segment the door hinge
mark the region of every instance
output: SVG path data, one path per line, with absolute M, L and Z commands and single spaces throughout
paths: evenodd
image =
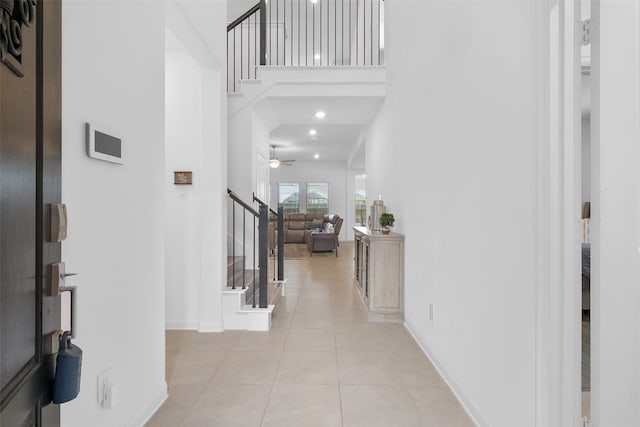
M 588 19 L 587 20 L 581 21 L 582 43 L 583 47 L 585 45 L 589 45 L 591 42 L 591 21 L 592 20 Z

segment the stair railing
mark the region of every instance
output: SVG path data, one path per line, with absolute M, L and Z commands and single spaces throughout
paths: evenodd
M 253 201 L 258 203 L 260 207 L 265 207 L 269 210 L 267 212 L 276 216 L 276 234 L 277 240 L 274 245 L 276 254 L 273 261 L 277 263 L 273 271 L 274 275 L 274 280 L 280 281 L 284 280 L 284 211 L 282 207 L 278 207 L 278 212 L 268 207 L 268 205 L 258 198 L 257 198 L 254 192 L 253 197 Z
M 228 92 L 236 92 L 238 81 L 244 79 L 256 79 L 258 65 L 293 66 L 351 66 L 382 65 L 384 61 L 384 0 L 268 0 L 261 1 L 233 22 L 227 26 L 228 84 Z
M 265 65 L 266 61 L 265 40 L 266 25 L 265 21 L 266 17 L 264 11 L 266 8 L 266 1 L 262 0 L 227 26 L 227 32 L 228 92 L 235 92 L 238 80 L 246 79 L 256 79 L 257 65 Z
M 237 253 L 236 248 L 239 243 L 242 247 L 242 261 L 243 265 L 242 280 L 242 289 L 246 289 L 246 270 L 247 242 L 247 214 L 253 222 L 251 229 L 252 239 L 252 248 L 253 280 L 251 288 L 252 299 L 251 297 L 252 308 L 256 308 L 256 292 L 259 300 L 259 308 L 268 308 L 267 289 L 267 260 L 269 248 L 268 239 L 268 209 L 261 206 L 256 210 L 252 206 L 245 202 L 231 190 L 227 188 L 227 192 L 232 204 L 232 219 L 231 230 L 232 248 L 231 250 L 234 261 Z M 241 217 L 242 219 L 241 241 L 236 234 L 237 226 L 236 222 L 238 216 L 236 211 L 242 209 Z M 232 289 L 236 289 L 236 271 L 232 266 Z M 256 246 L 256 237 L 259 243 Z M 258 285 L 256 290 L 256 277 Z M 256 262 L 258 259 L 258 264 L 256 269 Z

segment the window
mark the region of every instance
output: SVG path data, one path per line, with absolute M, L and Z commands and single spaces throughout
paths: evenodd
M 363 226 L 366 225 L 366 180 L 366 175 L 355 175 L 355 223 Z
M 296 213 L 300 213 L 300 206 L 299 183 L 278 183 L 278 206 L 283 208 L 285 214 Z
M 328 183 L 307 183 L 307 214 L 329 214 L 328 195 Z

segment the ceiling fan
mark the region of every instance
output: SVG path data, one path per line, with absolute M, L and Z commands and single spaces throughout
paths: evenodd
M 275 151 L 277 147 L 278 146 L 272 145 L 271 146 L 272 150 L 272 154 L 270 159 L 269 162 L 269 166 L 272 168 L 277 168 L 281 165 L 291 166 L 294 161 L 295 163 L 295 160 L 281 160 L 277 159 Z

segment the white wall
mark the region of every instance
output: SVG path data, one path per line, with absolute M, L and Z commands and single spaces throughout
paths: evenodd
M 592 425 L 599 427 L 613 426 L 628 427 L 638 426 L 640 393 L 639 381 L 640 375 L 640 314 L 640 256 L 639 252 L 640 226 L 638 219 L 640 215 L 640 155 L 638 119 L 640 114 L 639 53 L 640 8 L 635 0 L 597 2 L 593 17 L 597 29 L 592 47 L 592 79 L 595 90 L 592 105 L 592 272 L 591 281 L 592 303 L 591 307 L 592 337 Z
M 291 166 L 282 166 L 271 170 L 271 198 L 274 209 L 277 208 L 278 196 L 278 183 L 283 182 L 299 183 L 301 195 L 301 211 L 306 213 L 306 183 L 329 183 L 329 212 L 340 216 L 345 219 L 340 234 L 340 240 L 353 240 L 352 230 L 354 213 L 353 200 L 351 202 L 351 209 L 347 199 L 349 195 L 347 191 L 348 187 L 348 179 L 351 175 L 347 169 L 345 162 L 313 162 L 297 161 Z
M 233 21 L 246 12 L 259 2 L 259 0 L 227 0 L 227 22 L 231 23 Z
M 181 1 L 167 3 L 167 27 L 184 49 L 166 52 L 166 145 L 165 188 L 167 216 L 166 235 L 166 327 L 172 329 L 196 329 L 202 332 L 222 331 L 221 291 L 226 285 L 226 184 L 227 180 L 226 99 L 223 64 L 226 53 L 224 44 L 218 42 L 225 37 L 224 20 L 226 2 Z M 193 171 L 193 186 L 177 186 L 173 184 L 173 171 L 184 170 Z
M 366 137 L 367 195 L 382 195 L 389 210 L 396 215 L 396 231 L 406 234 L 405 263 L 405 323 L 434 360 L 482 427 L 534 426 L 535 378 L 535 323 L 534 300 L 535 208 L 534 103 L 533 9 L 529 2 L 479 1 L 436 1 L 422 2 L 397 0 L 386 5 L 386 48 L 388 85 L 386 101 Z M 428 321 L 428 304 L 434 304 L 435 322 Z
M 229 164 L 228 177 L 229 188 L 244 200 L 250 202 L 251 195 L 256 189 L 256 176 L 255 178 L 257 153 L 254 139 L 258 140 L 268 148 L 268 138 L 269 132 L 251 108 L 246 108 L 229 119 L 228 166 Z
M 200 236 L 202 217 L 200 200 L 205 184 L 201 179 L 201 173 L 203 169 L 202 150 L 202 81 L 201 68 L 187 51 L 166 52 L 166 87 L 165 91 L 166 129 L 166 150 L 165 177 L 167 220 L 166 234 L 166 327 L 172 329 L 197 329 L 199 324 L 199 311 L 201 256 Z M 177 186 L 173 184 L 173 171 L 193 170 L 194 182 L 193 186 Z
M 64 1 L 62 5 L 63 19 L 62 44 L 62 127 L 63 149 L 62 193 L 69 212 L 69 236 L 62 246 L 68 271 L 80 273 L 70 282 L 78 285 L 78 338 L 74 341 L 84 350 L 81 390 L 78 399 L 61 407 L 61 425 L 68 427 L 86 427 L 140 426 L 166 395 L 164 364 L 164 104 L 164 6 L 161 2 Z M 121 166 L 87 158 L 84 131 L 85 122 L 98 123 L 122 137 L 127 155 L 126 164 Z M 96 394 L 97 374 L 111 366 L 111 379 L 117 383 L 118 403 L 114 409 L 104 410 L 98 406 Z

